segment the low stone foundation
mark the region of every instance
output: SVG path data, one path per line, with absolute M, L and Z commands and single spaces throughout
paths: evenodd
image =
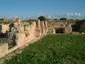
M 8 55 L 8 43 L 0 43 L 0 58 L 4 57 L 7 53 Z

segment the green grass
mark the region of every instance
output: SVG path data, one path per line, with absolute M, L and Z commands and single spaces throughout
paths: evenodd
M 40 40 L 34 43 L 35 44 L 30 44 L 29 47 L 26 47 L 21 54 L 18 55 L 14 57 L 10 60 L 6 60 L 5 63 L 8 64 L 85 64 L 85 35 L 48 35 L 46 36 Z

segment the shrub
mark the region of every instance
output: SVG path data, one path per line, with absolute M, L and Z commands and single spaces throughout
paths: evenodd
M 24 29 L 25 31 L 28 26 L 29 28 L 29 24 L 24 24 Z

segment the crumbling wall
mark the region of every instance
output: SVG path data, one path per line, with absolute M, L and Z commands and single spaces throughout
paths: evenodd
M 4 57 L 8 52 L 8 43 L 0 43 L 0 58 Z
M 16 33 L 16 41 L 15 41 L 17 46 L 19 47 L 25 44 L 26 36 L 25 38 L 25 33 Z
M 37 37 L 41 36 L 41 24 L 39 19 L 36 23 L 35 35 Z
M 49 23 L 48 26 L 48 33 L 52 33 L 50 34 L 54 33 L 52 34 L 57 33 L 66 33 L 68 34 L 72 33 L 72 26 L 71 28 L 72 23 L 66 22 L 47 22 Z
M 2 25 L 1 31 L 2 33 L 6 33 L 6 31 L 9 31 L 9 24 L 2 24 L 1 27 Z
M 68 34 L 72 33 L 72 28 L 70 24 L 69 23 L 66 27 L 65 25 L 64 32 L 64 33 Z
M 33 22 L 30 27 L 30 30 L 28 27 L 29 31 L 28 29 L 29 34 L 26 38 L 26 42 L 30 42 L 31 40 L 35 39 L 35 32 L 36 26 L 36 22 Z
M 19 27 L 17 28 L 21 31 L 17 32 L 19 33 L 16 33 L 16 43 L 18 47 L 22 46 L 29 42 L 35 38 L 35 34 L 36 22 L 32 22 L 32 24 L 28 27 L 25 28 L 28 30 L 24 31 L 24 30 L 23 26 L 24 28 L 23 24 L 22 27 L 23 29 L 20 30 L 19 28 Z M 20 28 L 21 28 L 21 27 L 20 26 Z
M 30 41 L 35 40 L 37 38 L 39 38 L 43 35 L 47 34 L 48 29 L 47 31 L 48 27 L 47 26 L 47 22 L 43 21 L 44 22 L 37 21 L 39 22 L 32 22 L 32 24 L 28 27 L 26 27 L 26 32 L 24 29 L 24 25 L 19 21 L 20 22 L 15 22 L 14 25 L 15 26 L 11 28 L 11 32 L 8 33 L 9 37 L 8 38 L 9 42 L 5 43 L 7 44 L 0 45 L 0 54 L 1 54 L 0 58 L 11 52 L 24 45 L 27 43 L 30 44 Z M 13 47 L 9 49 L 8 48 L 8 43 L 9 43 L 13 42 L 14 44 L 14 42 L 10 40 L 15 40 L 16 45 Z M 15 39 L 12 39 L 12 38 L 15 34 Z M 36 30 L 36 29 L 40 31 L 39 32 L 37 31 Z M 38 37 L 35 36 L 38 35 Z M 27 35 L 26 36 L 26 34 L 27 34 Z
M 48 30 L 47 21 L 42 21 L 38 20 L 36 23 L 36 30 L 35 28 L 36 33 L 36 37 L 39 37 L 47 34 Z

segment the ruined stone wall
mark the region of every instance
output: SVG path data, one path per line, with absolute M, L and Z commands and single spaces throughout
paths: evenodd
M 52 33 L 50 34 L 54 33 L 53 34 L 57 32 L 60 33 L 71 33 L 72 31 L 72 27 L 70 26 L 74 23 L 69 22 L 71 23 L 67 22 L 56 22 L 52 21 L 54 22 L 48 22 L 48 33 Z
M 19 32 L 21 33 L 16 33 L 16 42 L 19 47 L 25 44 L 26 43 L 30 42 L 31 40 L 35 39 L 35 34 L 36 22 L 33 22 L 28 28 L 28 30 L 27 30 L 23 32 L 23 30 Z M 26 29 L 27 29 L 27 28 L 26 28 Z
M 8 43 L 0 43 L 0 58 L 5 56 L 8 52 Z
M 42 36 L 47 34 L 48 30 L 47 21 L 42 21 L 38 20 L 36 23 L 36 27 L 35 32 L 36 30 L 36 35 L 35 36 L 37 37 Z
M 22 46 L 25 42 L 26 36 L 25 38 L 25 33 L 16 33 L 16 44 L 18 47 Z
M 41 36 L 41 24 L 39 19 L 37 22 L 36 20 L 36 24 L 35 35 L 37 37 Z
M 9 24 L 1 24 L 1 31 L 0 32 L 2 33 L 6 33 L 6 31 L 9 31 Z
M 16 36 L 15 40 L 16 44 L 16 46 L 12 47 L 14 48 L 8 49 L 8 42 L 5 44 L 0 45 L 0 58 L 11 52 L 24 45 L 27 43 L 30 44 L 30 41 L 37 39 L 35 38 L 39 38 L 43 35 L 46 35 L 48 30 L 47 24 L 47 20 L 45 23 L 45 21 L 39 22 L 41 21 L 36 22 L 32 22 L 32 24 L 30 26 L 26 27 L 26 32 L 24 29 L 24 25 L 19 21 L 20 22 L 15 22 L 14 25 L 15 26 L 11 28 L 11 32 L 8 33 L 12 36 L 9 36 L 9 38 L 13 36 L 14 34 Z M 36 37 L 37 34 L 38 37 Z M 36 31 L 36 29 L 37 29 L 37 30 Z M 10 40 L 9 41 L 10 43 Z
M 31 25 L 29 31 L 28 29 L 29 34 L 26 38 L 26 42 L 30 42 L 31 40 L 35 39 L 35 32 L 36 26 L 36 22 L 33 22 Z

